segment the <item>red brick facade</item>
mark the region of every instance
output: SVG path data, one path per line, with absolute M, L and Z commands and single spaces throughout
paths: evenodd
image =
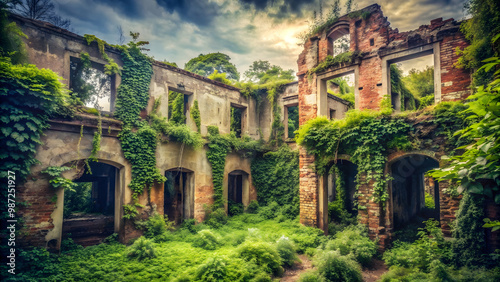
M 426 55 L 434 54 L 436 72 L 440 74 L 441 83 L 435 92 L 442 95 L 435 100 L 461 100 L 469 96 L 470 77 L 469 72 L 455 67 L 458 57 L 455 53 L 456 47 L 464 48 L 468 44 L 459 30 L 460 24 L 451 19 L 445 21 L 438 19 L 431 21 L 430 25 L 424 25 L 415 30 L 402 33 L 392 28 L 378 5 L 374 4 L 362 10 L 342 17 L 327 30 L 310 38 L 304 45 L 304 49 L 298 58 L 299 96 L 299 119 L 302 126 L 306 121 L 318 116 L 320 107 L 318 95 L 327 95 L 319 92 L 317 76 L 332 77 L 342 67 L 332 67 L 320 73 L 309 74 L 308 71 L 316 66 L 328 56 L 333 54 L 331 45 L 337 30 L 349 28 L 350 42 L 350 51 L 361 53 L 361 59 L 352 64 L 357 70 L 355 79 L 358 85 L 356 101 L 356 109 L 379 109 L 380 100 L 390 91 L 389 67 L 390 63 Z M 328 224 L 320 213 L 324 209 L 321 189 L 318 175 L 314 171 L 314 157 L 306 154 L 305 149 L 300 148 L 300 217 L 301 223 L 326 229 Z M 368 226 L 370 237 L 377 238 L 382 249 L 390 242 L 393 225 L 391 216 L 392 209 L 390 201 L 386 203 L 375 203 L 371 198 L 373 191 L 372 182 L 359 187 L 359 205 L 365 208 L 359 210 L 358 217 L 360 222 Z M 458 207 L 458 199 L 451 198 L 442 192 L 446 185 L 440 183 L 440 203 L 442 227 L 446 234 L 450 234 L 449 224 L 454 218 L 454 214 Z M 371 15 L 363 18 L 359 15 L 367 13 Z M 442 152 L 436 154 L 441 156 Z

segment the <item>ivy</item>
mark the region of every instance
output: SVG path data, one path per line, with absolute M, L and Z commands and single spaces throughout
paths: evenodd
M 258 202 L 262 205 L 267 205 L 272 202 L 276 202 L 281 206 L 288 205 L 292 206 L 293 214 L 298 215 L 299 211 L 299 156 L 298 151 L 292 151 L 287 145 L 283 145 L 276 151 L 264 153 L 258 153 L 251 163 L 252 181 L 253 185 L 258 188 Z
M 388 148 L 387 143 L 396 146 L 402 142 L 407 143 L 407 139 L 400 137 L 409 135 L 411 127 L 403 118 L 389 116 L 391 110 L 387 108 L 386 96 L 381 105 L 382 110 L 378 112 L 365 110 L 365 111 L 352 110 L 347 112 L 345 119 L 329 121 L 326 117 L 319 117 L 309 121 L 298 130 L 297 143 L 305 147 L 308 152 L 316 156 L 316 168 L 319 174 L 325 174 L 327 165 L 331 159 L 336 159 L 338 154 L 346 154 L 351 156 L 351 161 L 358 166 L 358 173 L 356 177 L 357 187 L 372 182 L 374 191 L 373 196 L 375 202 L 385 203 L 389 196 L 387 192 L 386 185 L 390 177 L 384 175 L 384 170 L 387 159 Z
M 57 189 L 61 188 L 65 190 L 73 191 L 74 192 L 77 185 L 77 184 L 72 181 L 61 176 L 61 174 L 65 171 L 71 170 L 71 167 L 62 166 L 62 167 L 53 166 L 49 166 L 44 170 L 40 172 L 43 173 L 47 174 L 50 178 L 49 182 L 53 188 Z
M 48 121 L 50 117 L 58 116 L 62 108 L 66 107 L 69 96 L 58 75 L 50 70 L 40 69 L 33 65 L 11 65 L 10 58 L 0 57 L 0 85 L 1 83 L 0 95 L 2 102 L 0 106 L 0 125 L 1 129 L 0 148 L 1 146 L 0 159 L 2 164 L 1 177 L 7 177 L 7 171 L 15 171 L 18 181 L 24 179 L 29 175 L 31 165 L 38 163 L 34 157 L 37 145 L 42 144 L 41 139 L 42 131 L 49 127 Z
M 169 121 L 176 124 L 184 124 L 186 119 L 186 117 L 184 113 L 185 108 L 184 107 L 184 94 L 182 93 L 177 92 L 173 91 L 169 91 L 168 100 L 168 109 Z
M 144 125 L 135 132 L 132 132 L 131 127 L 125 127 L 119 135 L 123 152 L 125 157 L 132 164 L 132 180 L 128 187 L 133 191 L 133 198 L 137 200 L 137 196 L 143 192 L 144 188 L 151 189 L 154 182 L 161 183 L 166 182 L 166 179 L 160 172 L 156 165 L 157 132 L 148 125 Z
M 196 99 L 193 104 L 193 107 L 190 112 L 191 117 L 195 123 L 196 124 L 198 133 L 202 132 L 201 131 L 201 117 L 198 102 Z
M 106 54 L 105 50 L 105 46 L 109 45 L 108 43 L 103 40 L 98 38 L 94 35 L 84 34 L 84 38 L 89 46 L 92 42 L 96 42 L 98 46 L 99 51 L 102 56 L 107 62 L 108 64 L 104 66 L 104 70 L 105 74 L 109 75 L 118 74 L 122 75 L 121 74 L 118 64 L 111 58 Z
M 334 57 L 332 55 L 328 55 L 324 60 L 315 67 L 309 70 L 308 71 L 308 78 L 311 79 L 313 74 L 319 73 L 331 67 L 335 67 L 344 64 L 350 63 L 354 63 L 356 59 L 362 58 L 361 52 L 357 51 L 353 51 L 355 52 L 345 52 L 338 55 Z

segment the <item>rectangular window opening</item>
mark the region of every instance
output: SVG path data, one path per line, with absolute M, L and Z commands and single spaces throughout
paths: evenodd
M 286 119 L 287 125 L 287 138 L 292 139 L 296 136 L 294 132 L 299 128 L 299 115 L 298 106 L 288 106 L 290 107 L 286 107 L 286 113 L 287 121 Z
M 93 108 L 105 112 L 111 112 L 114 110 L 115 90 L 115 75 L 110 76 L 104 73 L 104 65 L 89 61 L 88 62 L 75 57 L 70 57 L 70 88 L 76 97 L 78 97 L 86 107 Z
M 190 95 L 170 90 L 168 96 L 168 120 L 176 124 L 186 124 L 186 118 L 188 114 L 189 108 L 189 97 Z
M 230 131 L 233 132 L 239 139 L 242 135 L 243 129 L 244 122 L 243 124 L 244 112 L 247 109 L 243 107 L 233 106 L 232 104 L 231 108 L 230 125 Z
M 405 60 L 390 64 L 390 73 L 391 101 L 393 109 L 397 111 L 407 111 L 424 109 L 426 107 L 434 104 L 434 95 L 435 91 L 434 86 L 434 59 L 432 54 L 411 59 Z

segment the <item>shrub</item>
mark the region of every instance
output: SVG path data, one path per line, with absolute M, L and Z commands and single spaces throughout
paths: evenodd
M 197 223 L 196 219 L 192 219 L 194 218 L 190 219 L 186 219 L 182 222 L 181 227 L 181 229 L 185 229 L 194 234 L 198 233 L 197 232 L 196 223 Z
M 157 236 L 161 235 L 169 230 L 173 230 L 173 223 L 168 221 L 168 216 L 161 215 L 157 213 L 156 212 L 153 216 L 149 217 L 145 225 L 146 230 L 144 234 L 146 238 L 153 238 Z
M 207 214 L 205 223 L 211 227 L 214 228 L 219 228 L 226 224 L 227 222 L 227 216 L 225 211 L 223 208 L 219 208 L 213 211 L 208 211 Z
M 425 207 L 432 209 L 436 208 L 435 207 L 435 203 L 434 198 L 430 194 L 426 192 L 425 195 Z
M 296 253 L 294 244 L 292 242 L 289 238 L 282 236 L 277 242 L 277 250 L 282 260 L 283 261 L 281 262 L 287 266 L 293 266 L 295 262 L 299 261 L 298 257 Z
M 119 243 L 119 239 L 118 241 L 119 236 L 118 233 L 113 233 L 113 234 L 107 237 L 103 240 L 104 243 L 111 244 Z
M 245 211 L 248 213 L 253 214 L 257 213 L 259 208 L 259 204 L 258 201 L 254 200 L 252 200 L 247 206 Z
M 271 282 L 272 280 L 269 275 L 264 272 L 260 272 L 251 280 L 249 281 L 254 282 Z
M 277 276 L 281 276 L 283 274 L 283 270 L 281 266 L 281 260 L 280 256 L 278 252 L 274 246 L 268 243 L 262 242 L 253 242 L 249 241 L 242 244 L 237 250 L 238 255 L 246 261 L 250 261 L 254 260 L 256 264 L 264 269 L 267 273 L 271 273 Z
M 219 239 L 210 230 L 206 229 L 207 230 L 201 230 L 198 234 L 195 240 L 192 245 L 196 247 L 202 248 L 206 250 L 213 250 L 217 249 L 220 245 Z
M 259 215 L 266 219 L 272 219 L 276 217 L 279 209 L 280 209 L 280 207 L 277 202 L 273 202 L 275 201 L 271 202 L 266 206 L 260 208 L 259 211 Z
M 226 277 L 227 275 L 227 265 L 228 263 L 226 259 L 222 258 L 210 258 L 199 266 L 196 271 L 196 281 L 227 281 Z
M 334 239 L 330 241 L 326 244 L 326 250 L 338 250 L 341 255 L 345 255 L 352 254 L 359 263 L 366 265 L 370 262 L 372 257 L 376 254 L 376 243 L 368 238 L 364 233 L 362 226 L 349 226 L 343 231 L 336 234 Z
M 325 281 L 321 275 L 319 275 L 317 271 L 310 271 L 301 275 L 298 281 L 301 282 L 321 282 Z
M 362 281 L 361 269 L 358 263 L 357 263 L 348 257 L 340 255 L 340 253 L 336 251 L 327 251 L 320 255 L 317 261 L 317 265 L 318 273 L 328 281 Z
M 232 216 L 233 216 L 241 214 L 244 212 L 244 207 L 242 203 L 236 203 L 231 201 L 228 203 L 229 215 Z
M 130 247 L 130 251 L 128 252 L 128 256 L 132 258 L 137 258 L 135 259 L 142 260 L 148 258 L 155 258 L 156 254 L 153 241 L 144 237 L 139 237 Z

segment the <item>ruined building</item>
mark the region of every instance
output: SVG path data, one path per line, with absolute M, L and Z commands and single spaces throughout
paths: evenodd
M 400 33 L 391 27 L 377 4 L 345 15 L 324 31 L 308 39 L 298 59 L 298 82 L 288 84 L 278 103 L 285 128 L 285 138 L 292 137 L 287 128 L 289 109 L 298 106 L 300 124 L 318 116 L 342 119 L 348 108 L 348 102 L 327 92 L 327 80 L 353 73 L 356 109 L 377 109 L 383 96 L 391 93 L 389 67 L 392 63 L 432 54 L 434 63 L 434 80 L 435 102 L 465 99 L 469 95 L 470 73 L 453 67 L 458 57 L 453 50 L 467 44 L 459 29 L 460 24 L 453 20 L 436 19 L 416 30 Z M 76 182 L 93 183 L 92 199 L 96 210 L 100 215 L 92 217 L 63 218 L 65 191 L 51 189 L 47 177 L 39 172 L 50 166 L 68 165 L 88 157 L 92 148 L 92 137 L 97 128 L 97 115 L 80 114 L 76 121 L 52 120 L 35 157 L 41 163 L 31 168 L 31 177 L 18 191 L 18 199 L 30 204 L 20 210 L 27 231 L 22 240 L 30 245 L 60 248 L 61 238 L 70 233 L 84 244 L 92 244 L 104 234 L 118 233 L 123 243 L 141 234 L 123 219 L 123 205 L 131 203 L 132 191 L 127 187 L 131 180 L 131 165 L 124 157 L 117 135 L 121 129 L 121 121 L 103 116 L 101 148 L 97 155 L 98 162 L 91 164 L 92 175 L 87 175 L 84 165 L 63 174 Z M 149 106 L 141 115 L 145 116 L 152 111 L 154 100 L 160 98 L 159 114 L 168 118 L 168 92 L 173 91 L 183 94 L 186 123 L 194 132 L 197 128 L 189 113 L 196 99 L 199 104 L 201 119 L 201 135 L 206 136 L 208 126 L 217 125 L 221 133 L 230 133 L 230 110 L 236 107 L 241 114 L 241 132 L 254 139 L 267 138 L 271 133 L 273 117 L 271 105 L 265 101 L 258 110 L 254 99 L 244 97 L 238 89 L 159 62 L 153 62 L 153 79 L 149 88 Z M 204 206 L 212 203 L 214 194 L 211 167 L 206 157 L 207 147 L 195 150 L 176 142 L 158 144 L 156 155 L 158 168 L 169 180 L 152 188 L 149 199 L 146 192 L 140 196 L 139 203 L 145 205 L 149 201 L 160 214 L 165 214 L 177 223 L 187 218 L 204 219 Z M 403 223 L 417 211 L 421 204 L 421 195 L 413 195 L 419 200 L 410 203 L 411 209 L 402 209 L 400 198 L 407 202 L 411 196 L 391 192 L 405 185 L 424 185 L 423 172 L 438 165 L 443 152 L 438 145 L 436 150 L 425 150 L 405 153 L 397 152 L 389 156 L 385 170 L 390 174 L 404 165 L 411 167 L 411 172 L 404 175 L 401 183 L 388 186 L 391 197 L 384 210 L 380 204 L 372 202 L 370 184 L 361 186 L 359 200 L 368 208 L 359 212 L 361 222 L 368 225 L 371 237 L 379 237 L 382 246 L 389 241 L 395 224 Z M 88 53 L 95 73 L 101 71 L 106 63 L 99 51 L 96 41 L 88 45 L 83 37 L 43 22 L 27 19 L 12 15 L 11 17 L 28 37 L 25 41 L 30 63 L 56 71 L 70 87 L 72 82 L 72 71 L 82 52 Z M 331 179 L 317 174 L 313 169 L 314 157 L 307 155 L 304 149 L 300 148 L 300 222 L 327 230 L 327 205 Z M 257 197 L 257 187 L 253 187 L 249 160 L 231 152 L 227 157 L 224 172 L 224 199 L 236 201 L 246 205 Z M 359 55 L 354 60 L 329 67 L 317 73 L 308 72 L 334 53 L 334 43 L 337 39 L 348 34 L 348 50 Z M 445 184 L 435 183 L 442 227 L 446 231 L 459 201 L 442 194 Z M 109 88 L 105 93 L 109 103 L 101 103 L 103 114 L 113 113 L 117 87 L 121 84 L 120 75 L 114 75 L 109 78 Z M 349 156 L 339 156 L 348 175 L 351 187 L 355 167 L 349 160 Z M 106 46 L 106 53 L 120 66 L 124 66 L 118 50 Z M 395 110 L 401 109 L 401 97 L 393 97 Z M 330 90 L 335 91 L 335 85 L 329 85 Z

